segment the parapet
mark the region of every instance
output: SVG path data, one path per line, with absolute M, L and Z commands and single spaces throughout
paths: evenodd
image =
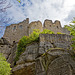
M 45 27 L 49 25 L 52 25 L 53 24 L 52 20 L 49 20 L 47 18 L 44 22 L 43 26 Z
M 58 32 L 64 33 L 67 34 L 65 33 L 69 34 L 69 32 L 61 27 L 61 25 L 60 21 L 56 20 L 53 24 L 52 20 L 48 20 L 48 19 L 45 20 L 43 26 L 41 22 L 42 21 L 37 21 L 31 22 L 29 25 L 29 18 L 25 18 L 27 19 L 17 24 L 12 24 L 9 26 L 7 26 L 3 37 L 7 39 L 9 42 L 13 43 L 14 40 L 15 42 L 20 40 L 23 36 L 27 36 L 33 32 L 33 29 L 39 29 L 42 33 L 43 29 L 47 29 L 53 31 L 56 35 L 57 33 Z
M 43 31 L 43 29 L 41 21 L 36 21 L 32 22 L 29 24 L 28 31 L 30 35 L 32 33 L 34 29 L 40 29 L 38 30 Z
M 53 23 L 56 24 L 54 25 L 61 26 L 61 24 L 59 20 L 57 20 Z
M 44 22 L 43 28 L 46 29 L 53 31 L 56 35 L 58 33 L 56 32 L 61 32 L 62 34 L 62 29 L 60 21 L 56 20 L 53 24 L 52 20 L 50 20 L 46 19 Z

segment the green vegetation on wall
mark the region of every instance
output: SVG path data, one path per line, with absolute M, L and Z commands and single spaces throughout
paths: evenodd
M 63 34 L 65 33 L 57 32 L 57 34 Z
M 74 51 L 75 49 L 75 19 L 74 17 L 69 25 L 65 25 L 64 28 L 66 28 L 70 31 L 70 35 L 73 35 L 73 40 L 72 38 L 73 44 L 71 45 L 73 48 Z
M 41 31 L 38 29 L 34 29 L 32 33 L 28 36 L 23 36 L 20 40 L 18 44 L 16 55 L 15 62 L 19 59 L 19 55 L 20 56 L 22 52 L 24 52 L 27 45 L 33 42 L 38 42 L 39 40 L 39 34 L 53 34 L 55 33 L 47 29 L 44 29 L 43 32 L 39 32 Z
M 54 32 L 50 31 L 52 30 L 44 29 L 42 33 L 41 31 L 41 34 L 54 34 Z
M 10 65 L 6 60 L 4 56 L 0 53 L 0 75 L 10 75 L 10 71 L 11 71 Z

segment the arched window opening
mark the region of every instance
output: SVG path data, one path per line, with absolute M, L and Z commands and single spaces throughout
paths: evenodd
M 57 28 L 59 28 L 58 25 Z
M 16 26 L 14 26 L 13 29 L 14 31 L 16 28 Z
M 51 28 L 51 25 L 50 26 Z
M 22 29 L 22 25 L 20 25 L 19 28 Z

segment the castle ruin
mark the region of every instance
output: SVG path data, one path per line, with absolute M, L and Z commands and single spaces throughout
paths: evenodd
M 4 55 L 6 59 L 11 65 L 10 65 L 12 69 L 12 75 L 75 75 L 75 53 L 72 47 L 71 46 L 73 42 L 74 41 L 71 41 L 73 37 L 74 36 L 69 35 L 70 32 L 66 29 L 62 28 L 61 25 L 60 21 L 56 20 L 54 23 L 50 20 L 45 20 L 43 26 L 42 23 L 39 21 L 37 21 L 29 23 L 29 19 L 27 17 L 27 19 L 22 22 L 21 22 L 17 24 L 13 24 L 9 26 L 6 27 L 5 33 L 3 37 L 3 38 L 0 39 L 0 53 L 4 53 L 2 54 Z M 40 34 L 39 37 L 39 41 L 37 42 L 32 42 L 26 46 L 24 50 L 21 54 L 21 55 L 17 57 L 20 58 L 16 61 L 15 61 L 17 54 L 16 56 L 17 48 L 17 44 L 19 43 L 12 43 L 14 42 L 18 42 L 22 36 L 23 37 L 24 35 L 28 36 L 32 33 L 33 29 L 40 29 L 38 30 L 43 31 L 43 29 L 53 30 L 52 31 L 56 34 Z M 57 32 L 66 33 L 64 34 L 57 34 Z
M 9 26 L 7 26 L 4 34 L 3 38 L 6 38 L 10 43 L 17 42 L 24 36 L 27 36 L 32 33 L 33 29 L 40 29 L 38 30 L 43 31 L 43 29 L 47 29 L 52 31 L 56 34 L 58 32 L 64 33 L 69 35 L 71 33 L 66 29 L 62 28 L 61 25 L 60 21 L 56 20 L 53 24 L 52 20 L 48 20 L 48 19 L 45 20 L 43 26 L 42 23 L 40 21 L 36 21 L 29 23 L 29 18 L 27 18 L 27 19 L 17 24 L 12 24 Z

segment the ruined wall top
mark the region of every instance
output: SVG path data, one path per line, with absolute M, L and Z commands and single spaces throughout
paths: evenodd
M 60 21 L 56 20 L 53 24 L 52 20 L 48 20 L 48 19 L 45 20 L 43 26 L 41 22 L 42 21 L 36 21 L 29 23 L 29 18 L 25 18 L 27 19 L 17 24 L 12 24 L 9 26 L 7 26 L 3 37 L 7 39 L 9 42 L 18 41 L 24 36 L 27 36 L 33 32 L 33 29 L 39 29 L 42 33 L 43 29 L 47 29 L 52 31 L 56 34 L 58 33 L 56 32 L 66 33 L 64 34 L 69 34 L 70 32 L 62 28 L 61 25 Z
M 33 21 L 35 22 L 31 22 L 28 27 L 28 31 L 30 35 L 33 31 L 33 29 L 39 29 L 42 33 L 43 29 L 41 21 Z
M 28 36 L 28 30 L 29 22 L 29 18 L 27 18 L 27 19 L 22 22 L 21 22 L 17 24 L 12 24 L 9 26 L 7 26 L 3 37 L 7 39 L 10 43 L 13 43 L 14 41 L 17 42 L 25 35 Z
M 44 22 L 44 26 L 45 28 L 47 24 L 47 26 L 50 25 L 51 26 L 52 25 L 61 26 L 61 24 L 59 20 L 55 20 L 54 24 L 52 21 L 53 20 L 49 20 L 47 18 Z

